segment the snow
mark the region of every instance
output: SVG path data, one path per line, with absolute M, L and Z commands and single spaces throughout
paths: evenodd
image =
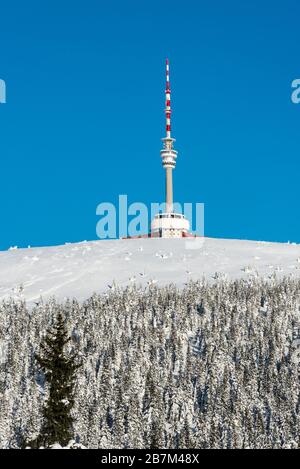
M 263 276 L 267 278 L 273 275 L 280 277 L 287 276 L 300 277 L 300 245 L 288 243 L 276 243 L 205 238 L 205 239 L 129 239 L 85 242 L 60 246 L 39 248 L 15 249 L 0 252 L 0 300 L 11 297 L 25 299 L 30 303 L 38 302 L 41 296 L 45 299 L 54 296 L 61 300 L 70 297 L 75 297 L 79 300 L 84 300 L 95 292 L 107 291 L 116 284 L 122 286 L 135 284 L 144 286 L 156 284 L 161 285 L 172 283 L 182 286 L 188 281 L 206 277 L 209 281 L 218 278 L 249 278 L 249 276 Z
M 71 440 L 68 444 L 67 446 L 62 447 L 59 443 L 55 443 L 48 448 L 46 449 L 87 449 L 86 447 L 81 444 L 77 443 L 73 440 Z M 44 447 L 40 447 L 39 449 L 45 449 Z M 25 448 L 28 449 L 32 449 L 29 447 Z

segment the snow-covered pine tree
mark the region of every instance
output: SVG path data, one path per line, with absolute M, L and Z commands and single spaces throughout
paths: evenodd
M 41 353 L 36 355 L 36 359 L 44 374 L 49 387 L 49 395 L 43 409 L 43 421 L 39 436 L 29 445 L 33 447 L 46 447 L 58 443 L 64 446 L 73 438 L 73 419 L 71 412 L 74 405 L 74 390 L 76 374 L 77 369 L 81 366 L 75 352 L 67 353 L 65 349 L 71 339 L 68 335 L 63 314 L 59 312 L 52 330 L 48 330 L 47 334 L 41 345 Z

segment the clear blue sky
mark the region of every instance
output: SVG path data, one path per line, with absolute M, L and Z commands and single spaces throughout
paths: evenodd
M 7 104 L 0 106 L 0 161 L 1 167 L 0 203 L 1 217 L 0 250 L 12 245 L 25 246 L 50 245 L 96 238 L 96 205 L 103 201 L 116 201 L 118 194 L 128 194 L 129 201 L 162 201 L 164 194 L 164 176 L 159 153 L 164 132 L 164 60 L 167 55 L 170 60 L 172 87 L 173 130 L 179 155 L 175 176 L 175 198 L 181 202 L 205 202 L 206 236 L 217 237 L 300 242 L 299 188 L 300 150 L 300 106 L 291 102 L 291 81 L 300 77 L 300 8 L 299 1 L 230 0 L 142 1 L 65 0 L 23 1 L 1 2 L 0 56 L 0 78 L 7 82 Z

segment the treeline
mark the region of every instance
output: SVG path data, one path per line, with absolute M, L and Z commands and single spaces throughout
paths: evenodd
M 23 301 L 5 301 L 0 306 L 0 447 L 5 448 L 16 448 L 37 437 L 43 425 L 42 410 L 49 392 L 45 377 L 35 358 L 47 329 L 54 323 L 59 313 L 63 315 L 71 340 L 66 346 L 69 353 L 76 353 L 82 364 L 77 373 L 73 413 L 74 425 L 74 440 L 90 448 L 300 448 L 299 346 L 300 342 L 300 281 L 291 278 L 280 280 L 274 279 L 266 281 L 259 279 L 230 281 L 220 280 L 208 285 L 205 281 L 191 282 L 181 290 L 172 285 L 164 288 L 153 286 L 146 289 L 135 287 L 113 290 L 109 294 L 95 295 L 82 304 L 74 300 L 59 304 L 52 300 L 29 309 Z

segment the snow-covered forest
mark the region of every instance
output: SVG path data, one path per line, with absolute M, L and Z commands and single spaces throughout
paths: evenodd
M 41 410 L 47 394 L 44 377 L 37 365 L 34 354 L 39 351 L 41 340 L 59 311 L 63 311 L 72 340 L 69 347 L 78 350 L 84 364 L 78 371 L 76 391 L 74 440 L 90 448 L 300 448 L 299 346 L 300 342 L 300 280 L 288 278 L 279 281 L 275 277 L 267 281 L 256 279 L 229 281 L 220 279 L 209 285 L 205 280 L 189 283 L 181 290 L 173 285 L 161 288 L 154 285 L 141 288 L 137 286 L 111 290 L 109 294 L 94 295 L 82 304 L 74 300 L 59 304 L 54 300 L 39 304 L 29 310 L 23 300 L 6 300 L 0 304 L 0 447 L 5 448 L 21 447 L 23 441 L 36 437 L 41 425 Z

